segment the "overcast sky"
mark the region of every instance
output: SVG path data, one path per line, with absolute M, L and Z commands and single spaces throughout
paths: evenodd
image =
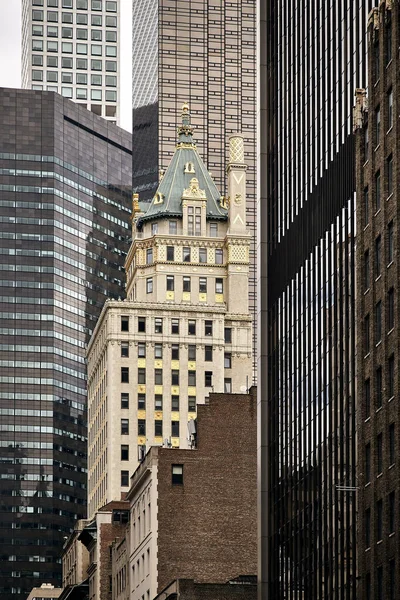
M 0 87 L 21 87 L 20 64 L 21 32 L 21 0 L 0 0 Z M 121 127 L 131 131 L 131 14 L 132 0 L 120 0 L 121 4 Z

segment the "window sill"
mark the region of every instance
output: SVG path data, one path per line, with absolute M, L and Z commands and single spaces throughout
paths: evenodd
M 366 423 L 370 421 L 371 419 L 371 418 L 369 415 L 365 420 L 364 422 Z
M 390 537 L 388 538 L 394 537 L 395 533 L 396 532 L 391 532 L 388 537 Z
M 387 131 L 386 134 L 387 135 L 392 131 L 393 127 L 393 125 L 391 125 Z
M 375 218 L 381 211 L 381 208 L 380 208 L 378 209 L 377 209 L 374 215 Z
M 375 82 L 373 85 L 375 87 L 377 87 L 380 82 L 380 76 Z
M 365 550 L 365 552 L 369 552 L 371 548 L 369 547 L 368 546 Z
M 395 463 L 391 464 L 388 468 L 389 470 L 393 468 L 395 465 Z
M 394 260 L 390 261 L 388 265 L 387 264 L 387 269 L 392 266 L 394 261 L 392 261 Z
M 364 167 L 368 164 L 369 160 L 368 157 L 363 164 L 363 168 Z
M 380 148 L 380 143 L 378 143 L 375 148 L 374 151 L 375 152 L 377 152 Z
M 392 64 L 393 60 L 392 57 L 387 64 L 386 67 L 387 68 Z
M 382 275 L 383 274 L 379 274 L 375 279 L 375 282 L 379 281 L 381 279 Z
M 381 539 L 377 541 L 377 545 L 379 545 L 383 543 L 383 540 Z
M 383 475 L 382 471 L 381 473 L 379 473 L 376 477 L 376 479 L 378 479 L 382 477 Z
M 394 398 L 394 396 L 392 396 L 388 399 L 388 403 L 392 401 Z
M 369 358 L 370 354 L 370 350 L 365 356 L 364 354 L 364 359 L 365 359 Z
M 386 200 L 387 202 L 392 199 L 393 195 L 393 192 L 391 192 L 388 196 Z
M 375 345 L 376 349 L 377 348 L 382 344 L 382 340 L 379 340 Z
M 383 407 L 381 406 L 377 408 L 375 412 L 376 412 L 376 414 L 381 411 Z
M 369 227 L 369 223 L 367 223 L 364 227 L 364 231 L 366 231 Z
M 364 296 L 368 294 L 370 290 L 370 287 L 368 287 L 364 292 Z
M 369 487 L 371 484 L 370 480 L 369 483 L 368 481 L 365 485 L 365 488 Z

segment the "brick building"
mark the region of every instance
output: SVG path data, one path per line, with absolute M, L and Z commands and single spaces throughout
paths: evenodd
M 152 447 L 132 477 L 130 489 L 126 499 L 130 501 L 129 541 L 130 552 L 128 573 L 131 599 L 152 598 L 177 578 L 191 578 L 200 583 L 225 583 L 230 579 L 245 575 L 254 575 L 257 569 L 256 528 L 256 405 L 255 387 L 247 394 L 211 394 L 209 404 L 198 406 L 194 449 L 175 449 Z
M 161 591 L 154 600 L 175 600 L 178 596 L 180 600 L 256 600 L 257 596 L 257 580 L 255 575 L 250 577 L 239 577 L 222 584 L 208 583 L 200 583 L 187 579 L 179 579 L 173 582 Z
M 399 337 L 398 333 L 399 313 L 398 291 L 399 265 L 397 249 L 399 237 L 398 216 L 399 148 L 400 137 L 399 118 L 399 77 L 400 9 L 398 0 L 382 2 L 370 14 L 368 22 L 368 105 L 366 90 L 356 90 L 356 106 L 355 110 L 357 205 L 357 319 L 359 326 L 357 341 L 358 412 L 358 547 L 359 598 L 389 600 L 397 598 L 400 578 L 399 543 L 399 499 L 400 495 L 398 449 L 399 405 L 397 399 L 399 387 Z

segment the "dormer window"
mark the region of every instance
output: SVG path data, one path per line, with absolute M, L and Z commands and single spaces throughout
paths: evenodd
M 185 164 L 184 173 L 187 173 L 194 174 L 195 172 L 194 164 L 192 162 L 188 162 Z
M 159 204 L 163 203 L 164 197 L 163 193 L 157 192 L 154 198 L 154 204 Z
M 188 209 L 188 235 L 195 236 L 193 235 L 200 236 L 201 234 L 201 207 L 197 207 L 189 206 Z

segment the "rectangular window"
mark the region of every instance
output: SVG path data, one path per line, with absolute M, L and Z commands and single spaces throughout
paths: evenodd
M 138 410 L 145 410 L 146 408 L 146 395 L 142 393 L 139 393 L 138 396 Z
M 139 436 L 143 436 L 146 435 L 146 423 L 145 419 L 138 419 L 138 434 Z
M 207 293 L 207 278 L 204 277 L 200 277 L 199 280 L 199 293 Z
M 215 293 L 218 294 L 223 294 L 223 279 L 221 278 L 216 278 L 215 283 Z
M 163 409 L 163 399 L 162 395 L 157 395 L 159 394 L 155 395 L 155 410 L 158 411 L 162 411 Z
M 372 600 L 371 595 L 371 575 L 369 572 L 366 574 L 365 583 L 365 587 L 366 595 L 365 600 Z
M 216 223 L 210 223 L 210 237 L 218 237 L 218 224 Z
M 106 11 L 111 12 L 117 12 L 117 2 L 114 0 L 109 0 L 107 1 L 106 2 Z
M 92 10 L 102 10 L 102 0 L 91 0 L 91 4 Z
M 227 369 L 231 369 L 232 363 L 232 357 L 231 353 L 225 353 L 224 356 L 224 368 Z
M 395 561 L 395 559 L 394 558 L 389 561 L 389 600 L 396 600 L 396 591 L 397 593 L 396 584 Z
M 47 11 L 47 18 L 48 22 L 58 22 L 58 13 L 55 11 Z
M 382 337 L 382 304 L 379 300 L 375 307 L 375 343 L 379 343 L 381 341 Z
M 212 387 L 212 372 L 208 371 L 205 371 L 205 387 Z
M 129 419 L 121 419 L 121 435 L 128 435 L 129 433 Z
M 215 249 L 215 263 L 218 264 L 223 264 L 223 250 L 221 249 Z
M 172 437 L 179 437 L 180 433 L 179 432 L 179 428 L 180 422 L 178 421 L 172 421 L 171 424 L 171 433 Z
M 76 46 L 76 50 L 77 54 L 86 55 L 87 55 L 87 44 L 81 43 L 77 43 Z
M 183 483 L 183 465 L 172 465 L 172 484 L 175 485 L 182 485 Z
M 189 371 L 188 372 L 188 385 L 191 386 L 196 386 L 196 371 L 191 370 Z
M 138 332 L 141 333 L 145 333 L 146 331 L 146 318 L 144 317 L 138 317 Z
M 147 278 L 146 279 L 146 290 L 147 294 L 152 293 L 153 291 L 153 278 L 151 277 Z
M 196 412 L 196 397 L 194 396 L 189 396 L 188 399 L 188 412 Z
M 390 129 L 393 125 L 393 91 L 391 88 L 388 93 L 388 129 Z
M 72 28 L 68 27 L 61 27 L 62 37 L 68 39 L 72 39 L 73 37 L 73 32 Z
M 98 74 L 92 74 L 91 77 L 91 85 L 96 86 L 101 86 L 102 84 L 102 75 Z
M 383 401 L 382 394 L 382 369 L 383 368 L 379 367 L 376 370 L 376 407 L 377 409 L 381 407 L 382 407 L 382 399 Z
M 163 332 L 163 319 L 159 317 L 157 318 L 155 318 L 155 330 L 154 328 L 155 333 L 159 334 Z
M 43 66 L 43 56 L 41 55 L 32 55 L 32 65 L 37 66 Z M 49 66 L 48 62 L 47 65 L 48 66 Z M 54 65 L 49 65 L 52 66 Z M 52 56 L 51 58 L 53 58 Z
M 224 339 L 225 343 L 232 343 L 232 329 L 230 328 L 225 328 L 224 331 Z
M 153 262 L 153 249 L 151 248 L 147 248 L 146 253 L 146 264 L 152 264 Z
M 179 319 L 171 319 L 171 334 L 175 335 L 179 335 Z
M 196 361 L 196 345 L 188 345 L 188 360 L 191 361 Z
M 163 347 L 161 343 L 156 343 L 154 347 L 154 357 L 157 359 L 162 359 L 163 355 Z
M 162 437 L 163 433 L 163 424 L 162 420 L 155 420 L 154 423 L 154 436 L 157 437 Z
M 117 42 L 117 32 L 115 31 L 106 31 L 106 42 Z
M 102 41 L 102 32 L 101 30 L 93 29 L 91 31 L 91 40 L 94 41 Z M 96 53 L 91 52 L 94 54 Z M 97 45 L 96 48 L 98 47 Z
M 73 14 L 71 13 L 62 12 L 62 23 L 71 24 L 73 24 Z M 81 22 L 78 19 L 80 16 L 81 15 L 77 15 L 77 23 Z
M 92 59 L 91 62 L 91 69 L 94 71 L 101 71 L 102 69 L 102 60 L 100 59 Z
M 179 345 L 177 344 L 172 344 L 171 349 L 171 359 L 174 360 L 179 360 Z
M 395 462 L 395 425 L 396 424 L 392 423 L 389 426 L 389 465 L 393 465 Z
M 230 378 L 225 378 L 224 381 L 224 393 L 232 393 L 232 379 Z
M 174 291 L 174 276 L 172 275 L 167 275 L 166 278 L 166 287 L 167 291 Z
M 171 385 L 179 386 L 179 370 L 172 370 L 171 373 Z
M 183 276 L 183 292 L 190 292 L 191 290 L 191 278 L 188 276 Z
M 393 157 L 391 154 L 387 159 L 387 171 L 388 191 L 388 196 L 390 196 L 393 192 Z
M 365 484 L 369 483 L 371 479 L 371 446 L 369 442 L 365 447 Z
M 392 261 L 393 263 L 394 255 L 394 228 L 393 221 L 391 221 L 388 225 L 388 263 L 389 265 Z
M 46 78 L 48 82 L 58 82 L 58 73 L 55 71 L 47 71 Z
M 196 335 L 196 321 L 194 320 L 188 320 L 188 335 Z
M 395 365 L 394 354 L 393 354 L 389 357 L 388 362 L 388 395 L 389 399 L 390 399 L 394 397 L 395 387 Z
M 154 377 L 155 385 L 162 385 L 163 381 L 163 374 L 162 369 L 155 369 L 154 373 Z
M 213 324 L 212 320 L 205 320 L 204 335 L 207 336 L 212 336 L 213 334 Z
M 382 499 L 381 499 L 377 501 L 376 506 L 376 527 L 377 541 L 382 540 L 383 534 L 383 503 Z
M 126 444 L 122 445 L 121 446 L 121 461 L 125 461 L 129 460 L 129 445 L 124 445 Z
M 124 383 L 129 383 L 129 367 L 121 367 L 121 382 Z
M 377 600 L 384 600 L 383 589 L 383 566 L 381 565 L 377 567 Z M 383 538 L 379 538 L 377 539 L 381 539 Z
M 370 351 L 370 319 L 369 314 L 367 314 L 364 319 L 364 330 L 365 350 L 365 355 L 369 353 Z
M 367 249 L 364 255 L 364 291 L 368 290 L 370 286 L 370 265 L 369 252 Z
M 43 51 L 43 40 L 39 40 L 33 39 L 32 42 L 32 50 L 35 51 Z
M 171 398 L 171 410 L 174 411 L 179 411 L 179 396 L 177 395 L 172 395 Z
M 145 358 L 146 356 L 146 344 L 143 342 L 139 342 L 138 345 L 138 357 L 141 358 Z
M 367 123 L 365 127 L 364 144 L 364 161 L 365 163 L 368 159 L 369 145 L 369 130 L 368 125 Z
M 380 143 L 380 135 L 381 119 L 381 115 L 380 108 L 379 105 L 376 109 L 375 113 L 376 131 L 376 137 L 375 142 L 377 147 Z
M 388 521 L 389 529 L 388 533 L 390 534 L 395 532 L 395 492 L 393 491 L 389 494 L 388 499 L 388 511 L 389 517 Z
M 213 360 L 213 347 L 211 346 L 205 346 L 205 356 L 204 360 L 207 362 L 212 362 Z
M 83 58 L 76 58 L 76 68 L 79 69 L 83 70 L 88 68 L 88 66 L 87 59 Z
M 167 261 L 174 261 L 174 251 L 176 249 L 172 246 L 167 246 Z
M 371 401 L 371 393 L 370 378 L 366 379 L 364 384 L 365 394 L 365 418 L 366 418 L 370 417 Z
M 177 221 L 175 220 L 169 220 L 169 234 L 176 235 L 177 233 Z M 107 21 L 109 18 L 110 17 L 107 17 Z M 107 61 L 110 62 L 112 61 Z
M 381 237 L 380 235 L 376 238 L 375 243 L 375 277 L 378 277 L 381 273 Z
M 121 409 L 128 409 L 129 407 L 129 393 L 121 393 Z
M 43 36 L 43 26 L 41 25 L 32 25 L 32 35 L 35 36 Z M 37 50 L 37 47 L 36 48 Z
M 376 440 L 377 446 L 377 455 L 376 453 L 377 459 L 377 474 L 381 474 L 383 471 L 383 436 L 380 432 L 377 436 Z
M 394 327 L 394 318 L 395 314 L 394 309 L 394 288 L 390 288 L 388 292 L 388 329 L 389 331 L 393 329 Z
M 110 76 L 106 75 L 105 80 L 106 82 L 106 86 L 116 86 L 116 77 L 114 76 Z M 154 235 L 158 233 L 158 223 L 152 223 L 151 226 L 151 234 Z
M 63 72 L 62 75 L 62 83 L 66 83 L 71 84 L 73 83 L 73 74 L 70 72 Z
M 369 507 L 365 512 L 365 540 L 366 548 L 370 547 L 371 539 L 371 510 Z
M 117 48 L 116 46 L 112 46 L 106 45 L 106 56 L 111 57 L 116 57 L 117 55 Z
M 107 72 L 116 72 L 117 70 L 117 63 L 114 61 L 106 60 L 105 63 L 105 68 Z M 170 233 L 171 235 L 171 230 Z
M 199 248 L 199 262 L 204 264 L 207 263 L 207 249 L 205 248 Z
M 37 81 L 43 81 L 43 71 L 36 70 L 32 70 L 32 80 Z
M 138 368 L 138 384 L 145 384 L 146 382 L 146 369 L 144 368 Z
M 369 221 L 369 200 L 368 187 L 367 187 L 365 188 L 364 189 L 364 227 L 368 225 Z
M 121 342 L 121 357 L 129 357 L 129 342 Z
M 121 470 L 121 485 L 122 487 L 126 487 L 129 486 L 129 471 L 125 470 Z
M 377 212 L 380 208 L 381 204 L 380 191 L 380 171 L 378 170 L 375 175 L 375 192 L 376 196 L 375 201 L 375 208 Z
M 191 251 L 190 247 L 183 247 L 183 262 L 190 262 L 191 260 Z
M 88 6 L 88 0 L 77 0 L 76 4 L 76 8 L 79 10 L 80 9 L 87 10 Z

